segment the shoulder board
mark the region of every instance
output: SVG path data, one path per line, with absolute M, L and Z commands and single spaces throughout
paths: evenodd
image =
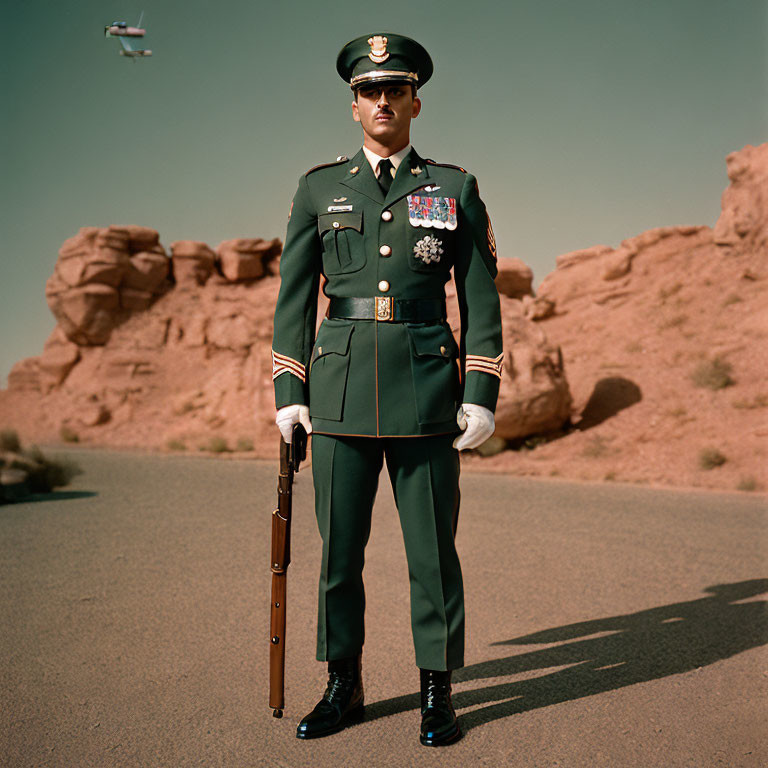
M 346 156 L 339 156 L 335 161 L 327 163 L 323 163 L 315 166 L 309 170 L 304 174 L 306 176 L 320 169 L 334 166 L 348 161 L 349 158 Z
M 425 159 L 424 162 L 430 165 L 455 169 L 460 171 L 466 174 L 468 173 L 465 169 L 459 166 L 451 164 L 445 163 L 439 163 L 431 159 Z

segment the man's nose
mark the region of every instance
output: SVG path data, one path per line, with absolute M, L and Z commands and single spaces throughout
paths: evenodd
M 388 98 L 386 92 L 382 91 L 377 101 L 377 106 L 381 106 L 388 105 Z

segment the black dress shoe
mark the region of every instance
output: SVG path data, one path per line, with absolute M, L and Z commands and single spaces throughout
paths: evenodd
M 364 710 L 364 696 L 361 672 L 361 655 L 328 663 L 329 681 L 323 697 L 309 714 L 302 719 L 297 728 L 297 737 L 304 739 L 320 737 L 336 732 L 350 724 L 361 721 Z
M 453 743 L 461 737 L 461 731 L 451 701 L 451 672 L 420 669 L 421 685 L 421 711 L 422 715 L 420 737 L 421 744 L 428 746 L 443 746 Z

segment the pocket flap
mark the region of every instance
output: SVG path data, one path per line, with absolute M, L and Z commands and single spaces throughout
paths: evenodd
M 348 351 L 351 334 L 354 329 L 353 324 L 338 326 L 329 325 L 326 321 L 322 326 L 317 339 L 314 352 L 315 359 L 321 356 L 333 353 L 335 354 L 346 355 Z
M 409 327 L 408 329 L 415 357 L 432 356 L 447 358 L 456 357 L 458 350 L 456 341 L 448 328 L 441 325 L 419 327 Z
M 353 229 L 362 233 L 362 212 L 338 212 L 336 213 L 324 213 L 318 215 L 318 229 L 321 237 L 327 231 L 347 229 Z

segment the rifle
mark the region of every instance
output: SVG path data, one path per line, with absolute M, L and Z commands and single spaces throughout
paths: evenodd
M 294 472 L 298 472 L 301 461 L 306 458 L 307 438 L 306 432 L 300 423 L 293 426 L 292 441 L 289 445 L 281 436 L 280 445 L 280 468 L 278 480 L 278 505 L 272 514 L 271 565 L 272 574 L 270 624 L 270 670 L 269 705 L 273 710 L 273 717 L 282 718 L 284 703 L 286 604 L 287 570 L 290 561 L 290 530 L 292 506 L 292 488 Z

